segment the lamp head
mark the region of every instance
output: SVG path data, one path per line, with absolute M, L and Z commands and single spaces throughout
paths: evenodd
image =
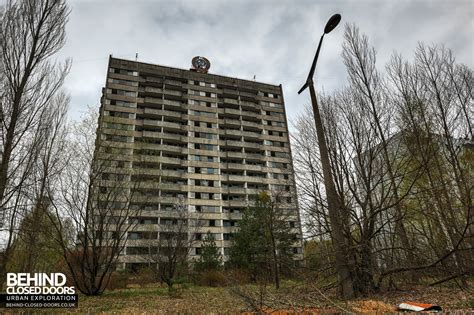
M 339 14 L 334 14 L 328 21 L 324 29 L 324 33 L 327 34 L 333 30 L 339 23 L 341 19 L 341 15 Z

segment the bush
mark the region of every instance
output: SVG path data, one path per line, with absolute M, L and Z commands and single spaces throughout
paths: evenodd
M 138 270 L 134 277 L 135 283 L 139 284 L 139 285 L 143 286 L 148 284 L 157 282 L 156 271 L 151 268 L 141 268 L 143 269 Z
M 129 284 L 138 284 L 141 286 L 157 282 L 156 270 L 154 270 L 148 267 L 147 267 L 139 269 L 136 273 L 132 274 L 134 275 L 129 280 Z
M 226 286 L 228 282 L 227 278 L 226 278 L 222 272 L 215 270 L 211 270 L 207 271 L 203 271 L 196 275 L 196 284 L 203 286 L 218 287 Z
M 124 289 L 127 287 L 127 284 L 130 276 L 128 272 L 124 271 L 113 271 L 111 275 L 108 283 L 106 288 L 107 290 Z

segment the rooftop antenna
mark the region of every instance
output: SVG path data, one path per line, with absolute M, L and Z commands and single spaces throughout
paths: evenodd
M 254 73 L 253 80 L 256 81 L 256 75 Z
M 138 53 L 136 53 L 135 59 L 137 62 L 138 58 Z

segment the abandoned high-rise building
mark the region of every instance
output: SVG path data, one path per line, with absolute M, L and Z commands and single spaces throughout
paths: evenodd
M 201 213 L 200 220 L 204 222 L 196 236 L 197 240 L 190 251 L 191 259 L 200 253 L 200 234 L 211 233 L 225 258 L 243 211 L 258 192 L 279 190 L 285 192 L 281 204 L 289 214 L 288 224 L 293 227 L 297 237 L 293 250 L 297 257 L 302 258 L 301 226 L 297 205 L 287 122 L 281 85 L 268 84 L 207 73 L 209 62 L 203 57 L 193 58 L 194 69 L 186 70 L 109 57 L 106 85 L 101 100 L 97 148 L 98 155 L 102 151 L 101 146 L 116 147 L 121 151 L 113 158 L 117 161 L 103 173 L 103 178 L 130 181 L 143 181 L 146 190 L 131 202 L 131 206 L 141 210 L 140 218 L 131 218 L 137 225 L 127 234 L 127 244 L 119 260 L 122 268 L 133 268 L 147 262 L 141 257 L 149 252 L 148 242 L 160 237 L 159 225 L 170 224 L 170 211 L 179 202 L 183 202 L 190 213 Z M 138 170 L 142 177 L 121 176 L 123 169 Z

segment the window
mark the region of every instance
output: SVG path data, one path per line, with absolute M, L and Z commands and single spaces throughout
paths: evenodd
M 109 77 L 108 82 L 114 84 L 118 84 L 130 86 L 138 86 L 138 82 L 135 81 L 123 80 L 111 78 L 110 79 Z
M 110 67 L 109 72 L 133 76 L 138 76 L 138 72 L 137 71 L 121 69 L 111 68 Z
M 134 217 L 130 217 L 129 219 L 129 223 L 132 224 L 138 224 L 142 225 L 147 224 L 158 224 L 158 218 L 152 218 Z
M 202 180 L 196 179 L 195 181 L 195 185 L 198 186 L 213 187 L 214 185 L 214 181 L 210 180 Z
M 149 247 L 127 247 L 126 250 L 127 255 L 145 255 L 149 254 Z
M 216 138 L 216 135 L 215 134 L 200 132 L 195 132 L 195 137 L 198 138 L 210 139 L 211 140 Z
M 289 178 L 288 174 L 281 174 L 273 173 L 272 176 L 274 179 L 287 179 Z
M 217 206 L 208 206 L 198 205 L 196 206 L 196 210 L 197 212 L 208 213 L 218 213 L 219 211 L 219 207 Z
M 238 225 L 237 221 L 231 220 L 223 220 L 223 226 L 226 227 L 233 227 L 238 226 Z
M 157 232 L 128 232 L 128 239 L 132 240 L 147 239 L 156 239 L 158 235 Z
M 125 118 L 129 119 L 133 119 L 133 114 L 124 112 L 110 111 L 106 111 L 106 114 L 107 112 L 109 116 L 114 117 Z
M 209 226 L 214 227 L 216 226 L 216 220 L 209 220 Z
M 131 97 L 135 97 L 137 96 L 137 92 L 132 91 L 128 91 L 116 89 L 107 89 L 108 93 L 116 95 L 126 96 Z
M 213 199 L 214 197 L 214 193 L 204 193 L 200 192 L 202 193 L 195 193 L 195 199 L 207 199 L 205 200 Z
M 194 110 L 190 110 L 190 115 L 201 116 L 215 117 L 215 113 L 210 112 L 198 111 Z
M 132 137 L 123 136 L 115 135 L 109 135 L 108 133 L 105 137 L 105 140 L 109 141 L 118 142 L 132 142 Z
M 194 169 L 194 173 L 199 174 L 217 174 L 217 168 L 207 167 L 195 167 Z
M 204 173 L 211 174 L 217 174 L 217 169 L 211 168 L 204 168 Z
M 104 125 L 105 128 L 120 130 L 133 130 L 134 125 L 127 124 L 115 123 L 105 122 Z
M 202 150 L 215 151 L 217 147 L 217 146 L 209 144 L 203 144 L 195 143 L 194 145 L 194 149 Z
M 132 108 L 136 107 L 136 103 L 124 101 L 118 100 L 111 100 L 108 102 L 112 105 L 118 106 L 121 107 L 125 107 Z
M 272 168 L 281 168 L 285 169 L 287 168 L 287 164 L 286 163 L 272 162 L 271 165 Z

